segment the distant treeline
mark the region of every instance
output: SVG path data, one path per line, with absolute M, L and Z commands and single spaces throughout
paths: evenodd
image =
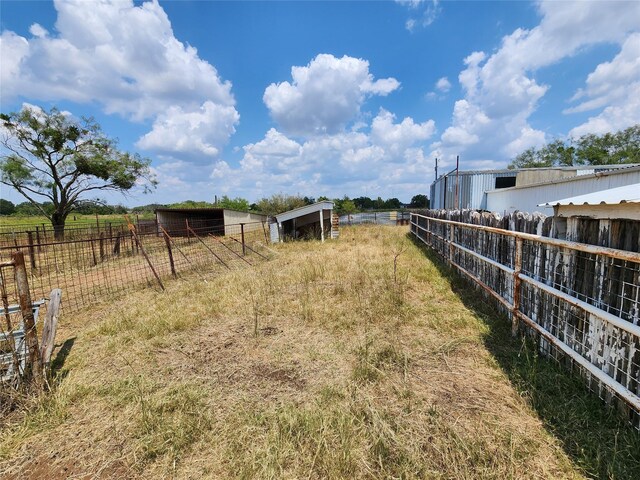
M 334 202 L 336 212 L 340 214 L 346 214 L 372 210 L 393 210 L 405 208 L 428 208 L 429 201 L 426 195 L 420 194 L 413 196 L 409 204 L 404 204 L 397 198 L 391 198 L 384 200 L 380 197 L 374 199 L 364 196 L 351 199 L 347 196 L 333 199 L 323 196 L 317 198 L 306 196 L 292 196 L 284 194 L 275 194 L 270 197 L 261 199 L 253 204 L 241 197 L 231 198 L 224 195 L 215 202 L 197 201 L 190 200 L 169 204 L 150 204 L 128 208 L 121 205 L 110 205 L 103 201 L 97 200 L 80 201 L 73 210 L 74 214 L 94 215 L 133 214 L 148 214 L 159 208 L 224 208 L 241 211 L 251 211 L 274 215 L 319 201 L 330 200 Z M 42 214 L 38 206 L 30 202 L 23 202 L 16 205 L 12 202 L 4 199 L 0 199 L 0 215 L 33 216 Z M 53 212 L 53 205 L 49 202 L 38 204 L 47 212 Z

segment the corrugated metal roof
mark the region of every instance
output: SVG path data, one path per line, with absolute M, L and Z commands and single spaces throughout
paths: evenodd
M 332 210 L 334 206 L 333 202 L 329 201 L 322 201 L 312 204 L 301 207 L 276 215 L 276 219 L 278 223 L 279 223 L 306 215 L 311 213 L 318 212 L 322 210 Z
M 538 206 L 552 207 L 558 205 L 614 205 L 626 203 L 640 203 L 640 183 L 633 184 L 609 189 L 549 202 L 538 204 Z

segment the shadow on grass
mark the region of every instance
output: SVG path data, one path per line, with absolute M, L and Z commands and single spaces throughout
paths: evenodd
M 54 360 L 52 361 L 51 366 L 52 376 L 62 376 L 63 379 L 67 373 L 62 371 L 65 362 L 72 349 L 76 339 L 76 337 L 71 337 L 63 342 L 58 351 Z
M 504 315 L 498 312 L 491 300 L 486 299 L 478 290 L 468 288 L 468 281 L 455 272 L 435 253 L 409 233 L 412 242 L 419 247 L 449 283 L 466 307 L 489 327 L 489 332 L 485 338 L 485 344 L 520 395 L 525 398 L 541 420 L 548 431 L 559 440 L 566 453 L 585 475 L 595 478 L 640 479 L 640 432 L 624 421 L 614 409 L 607 406 L 593 393 L 588 391 L 582 379 L 563 368 L 555 362 L 539 355 L 534 343 L 521 337 L 515 339 L 511 335 L 511 321 Z

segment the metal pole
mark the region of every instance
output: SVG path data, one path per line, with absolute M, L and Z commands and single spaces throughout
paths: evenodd
M 456 159 L 456 179 L 455 200 L 455 208 L 459 210 L 460 209 L 459 204 L 459 156 L 457 156 Z
M 244 227 L 244 223 L 240 223 L 241 229 L 242 250 L 244 257 L 246 254 L 245 240 Z

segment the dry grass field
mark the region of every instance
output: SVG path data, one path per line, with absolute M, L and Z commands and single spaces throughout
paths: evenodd
M 283 478 L 287 479 L 472 478 L 640 478 L 640 434 L 623 423 L 559 366 L 540 358 L 526 341 L 509 337 L 510 323 L 407 236 L 408 228 L 365 226 L 343 229 L 339 241 L 277 244 L 275 258 L 250 268 L 222 273 L 205 281 L 196 277 L 168 282 L 166 293 L 146 289 L 62 318 L 52 392 L 47 396 L 15 398 L 11 409 L 6 395 L 0 421 L 0 478 Z

